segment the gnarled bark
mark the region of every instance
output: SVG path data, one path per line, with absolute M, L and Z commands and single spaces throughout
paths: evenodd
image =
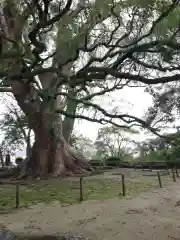
M 39 98 L 33 98 L 33 101 L 31 100 L 33 91 L 33 86 L 27 86 L 26 84 L 15 81 L 14 80 L 11 84 L 13 91 L 15 97 L 19 105 L 26 115 L 29 121 L 29 127 L 34 131 L 35 137 L 35 141 L 31 151 L 31 153 L 26 162 L 26 166 L 23 170 L 24 173 L 31 173 L 37 176 L 43 176 L 51 173 L 55 176 L 61 176 L 67 173 L 81 173 L 87 170 L 92 170 L 90 164 L 83 157 L 71 150 L 64 138 L 63 135 L 62 123 L 61 116 L 55 114 L 55 109 L 50 109 L 39 100 Z
M 31 129 L 29 129 L 28 132 L 26 139 L 26 156 L 29 156 L 31 152 Z
M 40 143 L 39 140 L 35 140 L 35 142 L 32 148 L 32 151 L 27 162 L 26 163 L 25 174 L 29 173 L 33 175 L 34 176 L 45 176 L 50 173 L 54 176 L 63 176 L 67 174 L 78 173 L 82 173 L 86 171 L 91 171 L 92 169 L 91 165 L 83 158 L 70 149 L 70 148 L 66 143 L 62 136 L 61 140 L 55 143 L 51 137 L 49 137 L 45 140 L 48 140 Z
M 35 141 L 32 148 L 31 153 L 28 158 L 25 162 L 26 165 L 23 170 L 23 175 L 28 173 L 37 176 L 46 176 L 47 174 L 51 174 L 54 176 L 63 176 L 67 174 L 78 173 L 82 173 L 86 171 L 91 171 L 92 167 L 85 158 L 81 155 L 72 150 L 65 140 L 62 133 L 62 129 L 56 129 L 58 128 L 50 129 L 49 130 L 48 125 L 39 124 L 38 128 L 34 129 L 35 135 Z M 40 123 L 42 121 L 39 119 Z M 59 126 L 59 121 L 58 124 Z

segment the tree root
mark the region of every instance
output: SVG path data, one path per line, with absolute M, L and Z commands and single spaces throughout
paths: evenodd
M 61 152 L 60 150 L 59 159 L 59 160 L 54 163 L 51 171 L 47 171 L 51 177 L 60 177 L 71 176 L 75 174 L 85 174 L 94 170 L 91 165 L 85 157 L 80 153 L 75 152 L 74 149 L 73 149 L 68 146 L 65 147 Z M 31 154 L 24 162 L 22 165 L 21 173 L 18 179 L 23 179 L 29 177 L 27 176 L 36 177 L 41 177 L 43 176 L 38 168 L 39 166 L 37 163 L 37 158 L 38 157 L 33 154 Z

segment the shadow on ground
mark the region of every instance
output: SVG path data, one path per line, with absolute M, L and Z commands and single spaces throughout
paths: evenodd
M 30 236 L 24 235 L 17 235 L 10 231 L 5 230 L 0 232 L 0 240 L 83 240 L 88 239 L 81 236 L 70 236 L 66 235 L 62 236 L 58 235 L 28 235 Z

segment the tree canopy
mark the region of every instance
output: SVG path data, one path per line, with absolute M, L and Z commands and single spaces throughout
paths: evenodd
M 180 46 L 178 41 L 179 33 L 179 1 L 146 1 L 146 2 L 138 0 L 132 1 L 113 1 L 111 0 L 90 2 L 84 1 L 75 2 L 71 0 L 67 1 L 27 1 L 19 0 L 18 3 L 14 1 L 4 1 L 4 7 L 9 7 L 13 13 L 13 20 L 9 15 L 9 24 L 13 21 L 14 28 L 9 33 L 1 20 L 2 35 L 1 33 L 2 46 L 1 67 L 0 75 L 2 80 L 1 86 L 8 85 L 8 79 L 28 79 L 33 82 L 36 89 L 37 97 L 46 102 L 51 102 L 51 98 L 58 95 L 65 97 L 94 110 L 99 117 L 93 119 L 76 113 L 76 118 L 81 118 L 102 123 L 111 122 L 121 125 L 119 120 L 129 124 L 137 122 L 146 127 L 146 122 L 135 117 L 120 113 L 116 114 L 109 113 L 96 104 L 89 101 L 96 96 L 104 94 L 115 89 L 121 88 L 125 85 L 137 83 L 152 84 L 162 83 L 176 81 L 179 79 L 178 67 L 179 51 Z M 57 85 L 75 89 L 77 93 L 78 97 L 74 98 L 70 96 L 66 90 L 57 93 Z M 39 85 L 36 76 L 43 78 L 47 75 L 46 79 L 42 80 L 41 84 L 46 85 L 48 81 L 52 77 L 56 79 L 50 88 L 43 89 Z M 75 116 L 60 108 L 56 112 L 73 117 Z M 70 76 L 68 76 L 64 67 L 68 70 L 74 68 Z M 19 62 L 9 66 L 9 60 Z

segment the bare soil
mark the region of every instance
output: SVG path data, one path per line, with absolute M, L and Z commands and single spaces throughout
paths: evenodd
M 18 233 L 38 235 L 61 233 L 67 232 L 71 235 L 83 235 L 89 239 L 108 240 L 114 240 L 118 239 L 125 240 L 151 240 L 149 239 L 157 240 L 161 239 L 166 240 L 176 240 L 180 239 L 180 183 L 179 181 L 163 189 L 157 189 L 150 193 L 143 193 L 138 197 L 131 199 L 125 199 L 121 200 L 117 198 L 103 201 L 87 201 L 80 204 L 64 207 L 62 207 L 59 203 L 55 202 L 49 205 L 40 204 L 13 213 L 0 215 L 0 223 L 6 226 L 9 230 Z

